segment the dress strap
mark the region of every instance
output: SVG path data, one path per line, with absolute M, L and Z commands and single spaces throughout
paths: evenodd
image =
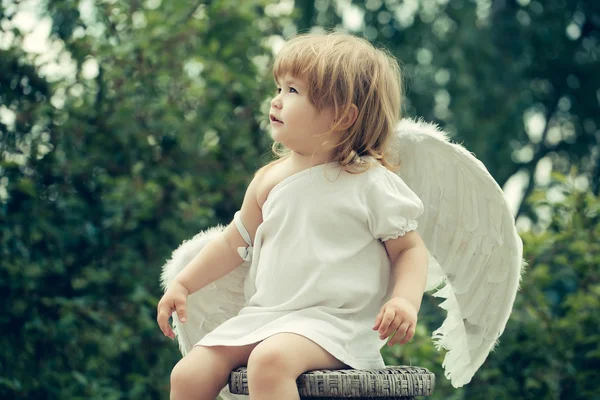
M 241 220 L 240 211 L 237 211 L 234 215 L 234 221 L 242 237 L 248 245 L 248 246 L 252 246 L 251 239 L 250 235 L 249 234 L 242 221 Z

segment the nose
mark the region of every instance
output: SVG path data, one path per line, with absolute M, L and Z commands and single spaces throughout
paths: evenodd
M 271 102 L 271 106 L 272 108 L 281 109 L 281 104 L 280 93 L 273 98 Z

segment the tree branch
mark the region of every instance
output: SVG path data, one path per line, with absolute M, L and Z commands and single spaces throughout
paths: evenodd
M 529 173 L 529 181 L 526 189 L 521 199 L 516 216 L 517 219 L 527 208 L 526 200 L 533 190 L 535 186 L 535 170 L 540 160 L 551 152 L 557 151 L 556 149 L 561 145 L 565 144 L 565 142 L 560 142 L 554 146 L 547 146 L 545 143 L 547 139 L 550 123 L 553 116 L 558 106 L 558 99 L 561 97 L 557 95 L 551 107 L 546 114 L 546 121 L 539 146 L 531 161 L 527 163 L 527 169 Z

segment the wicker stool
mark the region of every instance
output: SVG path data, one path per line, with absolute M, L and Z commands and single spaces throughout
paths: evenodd
M 435 375 L 425 368 L 417 367 L 400 366 L 373 370 L 315 370 L 300 375 L 297 380 L 299 392 L 302 399 L 335 400 L 342 398 L 392 400 L 404 400 L 413 399 L 417 396 L 429 396 L 433 391 L 435 383 Z M 229 391 L 234 394 L 248 394 L 246 367 L 241 367 L 232 371 L 229 381 Z

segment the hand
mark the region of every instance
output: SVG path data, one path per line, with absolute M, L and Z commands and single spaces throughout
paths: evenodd
M 385 339 L 391 335 L 392 337 L 388 342 L 388 346 L 392 346 L 397 343 L 404 344 L 411 340 L 415 332 L 417 321 L 417 310 L 408 300 L 398 297 L 394 297 L 384 304 L 376 318 L 375 324 L 372 329 L 379 331 L 380 339 Z
M 157 308 L 157 321 L 160 328 L 164 335 L 174 340 L 175 335 L 169 323 L 169 317 L 176 311 L 179 319 L 184 324 L 186 320 L 186 304 L 189 291 L 181 284 L 173 281 L 159 302 Z

